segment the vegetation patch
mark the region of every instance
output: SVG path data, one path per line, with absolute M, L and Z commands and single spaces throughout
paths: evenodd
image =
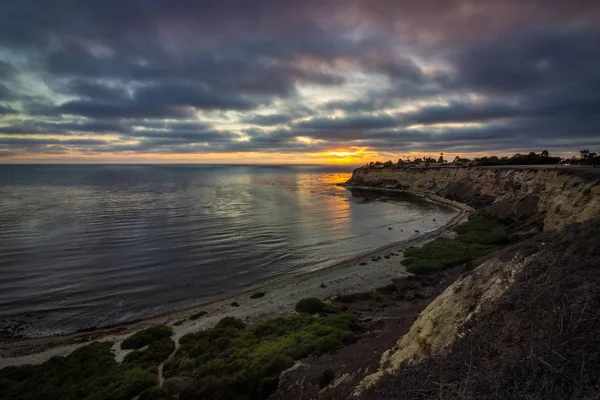
M 279 373 L 293 365 L 294 360 L 335 350 L 354 341 L 355 321 L 353 317 L 335 314 L 331 314 L 323 317 L 316 317 L 306 314 L 277 318 L 255 325 L 245 325 L 243 321 L 231 317 L 223 319 L 212 329 L 186 335 L 180 339 L 181 346 L 174 356 L 165 366 L 166 377 L 176 380 L 180 377 L 191 377 L 190 385 L 173 395 L 178 394 L 180 399 L 194 398 L 211 399 L 266 399 L 277 388 Z
M 171 327 L 164 325 L 155 325 L 151 327 L 138 332 L 124 340 L 121 345 L 121 349 L 139 349 L 143 347 L 148 345 L 153 342 L 164 338 L 168 338 L 173 335 L 173 331 Z
M 171 397 L 166 389 L 158 386 L 153 386 L 145 391 L 140 395 L 139 400 L 165 400 L 171 398 Z
M 408 272 L 423 275 L 454 267 L 470 261 L 500 249 L 509 243 L 507 226 L 492 220 L 479 212 L 467 222 L 458 226 L 455 230 L 458 235 L 455 239 L 439 238 L 434 240 L 419 248 L 410 248 L 405 251 L 405 257 L 402 262 L 406 267 Z
M 167 358 L 174 349 L 174 342 L 168 337 L 149 343 L 147 349 L 134 351 L 128 354 L 123 363 L 117 364 L 111 351 L 112 342 L 94 342 L 75 351 L 67 357 L 54 357 L 40 365 L 26 365 L 18 367 L 10 367 L 0 370 L 0 398 L 18 400 L 42 399 L 47 400 L 79 399 L 86 400 L 129 400 L 157 383 L 157 366 Z
M 295 306 L 295 311 L 299 313 L 305 313 L 313 315 L 316 314 L 324 314 L 332 312 L 329 308 L 324 302 L 319 299 L 315 298 L 306 298 L 300 300 Z

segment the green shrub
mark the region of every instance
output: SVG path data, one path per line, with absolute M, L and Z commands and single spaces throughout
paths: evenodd
M 130 363 L 147 368 L 158 364 L 167 358 L 175 349 L 175 343 L 169 338 L 164 338 L 150 343 L 147 349 L 134 351 L 126 355 L 124 359 L 124 363 Z
M 243 400 L 266 399 L 277 388 L 279 373 L 293 365 L 294 360 L 311 355 L 316 355 L 335 350 L 354 341 L 355 320 L 348 316 L 332 314 L 317 318 L 307 314 L 301 314 L 273 319 L 258 324 L 246 325 L 241 321 L 234 318 L 224 318 L 214 328 L 183 336 L 180 341 L 180 347 L 173 358 L 165 366 L 165 373 L 168 377 L 185 376 L 193 377 L 195 384 L 183 397 L 210 399 L 236 399 Z
M 495 251 L 508 243 L 508 232 L 506 227 L 488 218 L 482 214 L 476 214 L 467 222 L 455 228 L 457 235 L 455 239 L 439 238 L 434 240 L 419 248 L 412 247 L 405 250 L 403 264 L 409 272 L 421 275 L 428 274 L 460 265 Z
M 133 349 L 137 350 L 149 344 L 154 341 L 169 337 L 173 335 L 173 331 L 171 327 L 164 325 L 155 325 L 151 327 L 138 332 L 124 340 L 121 345 L 121 349 Z
M 506 245 L 509 241 L 507 227 L 487 217 L 481 213 L 477 213 L 471 217 L 468 221 L 455 228 L 455 230 L 458 234 L 456 239 L 465 243 L 474 243 L 490 245 Z
M 220 329 L 231 328 L 237 330 L 243 330 L 246 326 L 246 324 L 241 320 L 237 318 L 233 317 L 227 317 L 223 318 L 217 323 L 215 327 L 216 329 Z
M 157 386 L 154 386 L 146 390 L 140 395 L 139 400 L 165 400 L 170 398 L 169 394 L 167 390 L 161 387 Z
M 299 313 L 306 313 L 311 315 L 321 313 L 325 313 L 329 311 L 327 305 L 320 300 L 316 298 L 306 298 L 300 300 L 295 306 L 295 311 Z
M 111 351 L 112 342 L 94 342 L 78 349 L 66 357 L 54 357 L 42 364 L 34 366 L 28 365 L 17 367 L 11 367 L 0 370 L 0 398 L 18 400 L 42 399 L 47 400 L 79 399 L 84 400 L 129 400 L 155 384 L 157 379 L 157 365 L 165 359 L 174 349 L 174 343 L 167 338 L 151 343 L 146 351 L 135 351 L 129 354 L 124 363 L 117 364 Z M 167 347 L 171 349 L 167 355 Z M 142 358 L 141 353 L 146 353 Z

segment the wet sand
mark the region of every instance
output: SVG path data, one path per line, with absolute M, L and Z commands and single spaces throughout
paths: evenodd
M 451 206 L 458 212 L 445 226 L 427 233 L 415 232 L 411 239 L 383 247 L 332 266 L 302 275 L 272 280 L 220 299 L 216 299 L 190 308 L 110 327 L 89 330 L 66 335 L 33 339 L 9 340 L 0 345 L 0 368 L 13 365 L 38 364 L 48 360 L 51 356 L 65 355 L 93 340 L 114 341 L 113 350 L 117 361 L 121 361 L 126 353 L 120 349 L 120 342 L 134 332 L 155 324 L 168 324 L 173 326 L 175 340 L 186 334 L 211 327 L 223 317 L 232 316 L 251 323 L 279 316 L 294 314 L 294 305 L 302 298 L 311 297 L 326 299 L 342 294 L 368 291 L 389 284 L 391 279 L 407 275 L 405 268 L 401 263 L 403 250 L 409 247 L 418 247 L 438 237 L 453 234 L 452 227 L 465 221 L 473 210 L 469 206 L 433 196 L 427 196 L 427 200 Z M 252 294 L 264 292 L 264 297 L 252 299 Z

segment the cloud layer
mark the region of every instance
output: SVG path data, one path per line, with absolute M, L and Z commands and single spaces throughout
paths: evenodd
M 33 158 L 48 155 L 81 156 L 258 153 L 273 154 L 311 154 L 361 151 L 386 155 L 416 152 L 501 153 L 547 149 L 557 153 L 577 152 L 582 147 L 598 148 L 600 141 L 600 8 L 594 0 L 499 1 L 485 0 L 328 0 L 318 1 L 254 0 L 90 1 L 60 0 L 20 0 L 1 5 L 0 20 L 0 156 Z

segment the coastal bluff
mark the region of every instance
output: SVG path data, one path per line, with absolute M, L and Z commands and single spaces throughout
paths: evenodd
M 356 187 L 363 187 L 402 190 L 423 194 L 431 194 L 470 205 L 500 219 L 518 223 L 523 230 L 536 229 L 543 231 L 557 231 L 573 223 L 586 221 L 600 216 L 600 174 L 584 173 L 576 169 L 532 168 L 490 168 L 482 167 L 460 168 L 374 168 L 362 167 L 354 170 L 352 176 L 346 184 Z
M 370 371 L 354 389 L 354 395 L 363 398 L 389 398 L 380 393 L 408 393 L 431 389 L 420 383 L 441 369 L 452 371 L 444 379 L 448 385 L 458 386 L 456 398 L 462 398 L 461 391 L 478 392 L 474 385 L 497 385 L 500 393 L 512 384 L 495 380 L 495 370 L 504 371 L 509 375 L 518 370 L 524 380 L 559 380 L 557 371 L 532 372 L 532 377 L 522 372 L 524 363 L 534 363 L 527 354 L 550 349 L 563 357 L 554 364 L 538 356 L 535 362 L 560 365 L 567 370 L 571 364 L 582 366 L 579 352 L 593 342 L 593 332 L 598 328 L 597 315 L 589 315 L 589 307 L 597 307 L 599 299 L 595 294 L 600 286 L 597 264 L 600 260 L 599 222 L 600 214 L 600 177 L 591 171 L 544 168 L 366 168 L 355 169 L 348 183 L 349 187 L 406 191 L 427 195 L 433 195 L 468 204 L 479 210 L 509 223 L 527 239 L 478 260 L 423 311 L 406 334 L 399 338 L 396 345 L 383 354 L 378 371 Z M 554 347 L 561 340 L 568 342 L 574 335 L 582 340 L 571 347 Z M 476 384 L 470 366 L 479 370 Z M 577 389 L 585 392 L 589 388 L 583 384 Z M 535 325 L 535 335 L 531 336 L 530 331 Z M 562 326 L 568 321 L 570 330 Z M 540 387 L 537 394 L 547 389 Z

